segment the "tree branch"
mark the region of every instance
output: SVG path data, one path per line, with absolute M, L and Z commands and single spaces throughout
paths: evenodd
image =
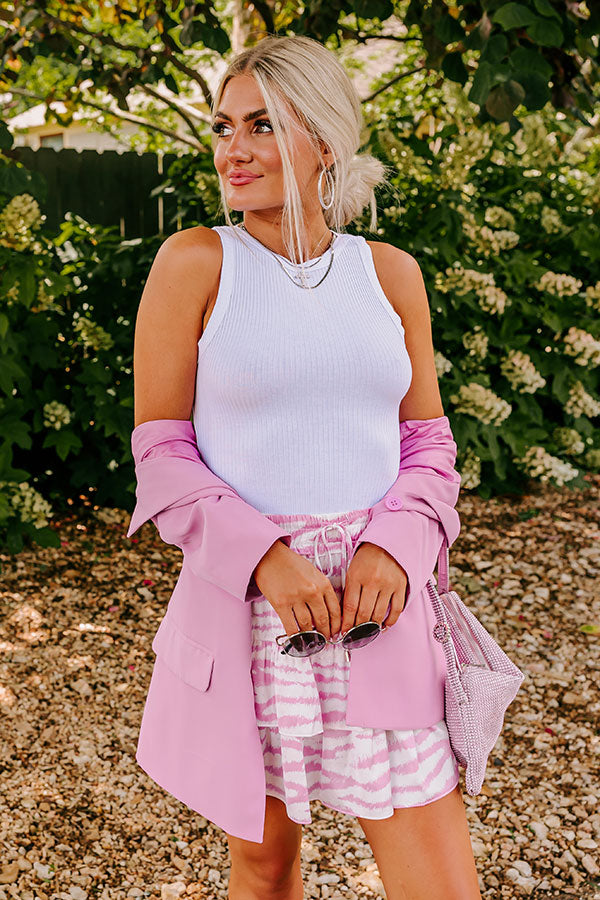
M 209 152 L 208 148 L 201 142 L 188 137 L 180 132 L 165 128 L 136 115 L 119 110 L 118 112 L 112 109 L 93 102 L 82 97 L 81 104 L 97 110 L 105 114 L 113 116 L 118 119 L 130 122 L 161 133 L 166 136 L 186 144 L 202 152 Z M 13 93 L 42 102 L 48 105 L 53 102 L 62 102 L 68 104 L 72 98 L 59 98 L 55 97 L 51 99 L 11 85 L 8 93 Z
M 194 123 L 184 109 L 179 106 L 176 101 L 164 96 L 159 92 L 149 86 L 144 84 L 139 84 L 140 88 L 147 94 L 164 103 L 168 106 L 175 112 L 185 121 L 194 137 L 200 142 L 202 141 L 202 136 L 198 131 Z
M 423 66 L 417 67 L 402 73 L 396 76 L 369 95 L 361 100 L 363 104 L 372 100 L 381 93 L 400 80 L 413 74 L 418 72 L 427 71 L 429 67 Z
M 208 84 L 201 74 L 188 67 L 185 63 L 178 58 L 179 49 L 174 41 L 164 28 L 160 35 L 162 42 L 168 57 L 171 62 L 176 68 L 198 84 L 201 88 L 205 100 L 210 109 L 212 105 L 212 95 Z M 156 7 L 161 16 L 169 18 L 165 8 L 164 0 L 156 0 Z
M 208 84 L 202 75 L 182 62 L 175 54 L 180 53 L 179 48 L 165 30 L 160 36 L 168 60 L 180 71 L 200 86 L 205 100 L 210 108 L 211 102 L 211 93 Z M 45 13 L 47 20 L 58 26 L 63 26 L 68 30 L 97 40 L 104 45 L 109 45 L 120 50 L 132 53 L 139 58 L 139 50 L 151 51 L 151 47 L 141 48 L 123 44 L 108 34 L 102 33 L 92 33 L 83 27 Z

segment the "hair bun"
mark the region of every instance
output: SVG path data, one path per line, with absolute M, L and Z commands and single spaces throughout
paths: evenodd
M 342 197 L 342 216 L 345 225 L 360 216 L 367 205 L 371 207 L 372 211 L 375 202 L 373 192 L 374 188 L 386 180 L 386 166 L 378 159 L 369 153 L 360 153 L 355 155 L 349 160 Z

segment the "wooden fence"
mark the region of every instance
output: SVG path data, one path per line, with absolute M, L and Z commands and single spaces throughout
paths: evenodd
M 31 170 L 39 172 L 45 178 L 47 185 L 47 197 L 44 207 L 47 227 L 57 229 L 66 212 L 77 213 L 92 224 L 119 226 L 121 235 L 126 238 L 142 237 L 173 230 L 175 226 L 168 226 L 171 217 L 176 214 L 176 199 L 168 194 L 160 197 L 150 197 L 151 191 L 162 182 L 175 154 L 164 154 L 106 151 L 62 149 L 42 148 L 35 150 L 28 147 L 14 147 L 9 153 Z

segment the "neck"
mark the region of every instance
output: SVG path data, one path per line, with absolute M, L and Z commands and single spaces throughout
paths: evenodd
M 291 260 L 284 245 L 280 222 L 267 221 L 252 213 L 245 213 L 243 221 L 243 227 L 266 247 L 274 252 Z M 302 247 L 303 259 L 311 259 L 322 254 L 327 250 L 333 239 L 333 235 L 322 215 L 309 222 L 304 222 L 304 242 Z

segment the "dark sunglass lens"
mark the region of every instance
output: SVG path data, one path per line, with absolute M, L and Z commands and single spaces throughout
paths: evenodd
M 308 656 L 320 649 L 326 642 L 324 636 L 317 632 L 307 632 L 291 637 L 286 645 L 289 655 L 297 657 L 301 657 Z
M 363 623 L 353 628 L 347 633 L 342 642 L 344 646 L 352 648 L 359 648 L 364 646 L 371 642 L 380 632 L 379 626 L 375 623 Z

